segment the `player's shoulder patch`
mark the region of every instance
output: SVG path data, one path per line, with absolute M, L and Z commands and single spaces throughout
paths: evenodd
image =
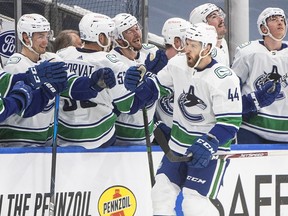
M 142 48 L 146 50 L 153 49 L 156 47 L 155 45 L 151 44 L 144 43 L 146 44 L 142 44 Z
M 243 43 L 240 45 L 239 44 L 239 48 L 241 48 L 241 49 L 245 47 L 246 47 L 251 44 L 251 41 Z
M 211 52 L 211 57 L 214 58 L 217 56 L 217 49 L 215 47 Z
M 106 58 L 113 63 L 115 63 L 119 61 L 118 57 L 114 54 L 109 53 L 109 54 L 106 55 Z
M 221 66 L 217 67 L 214 71 L 214 72 L 218 78 L 219 77 L 221 79 L 226 78 L 224 77 L 231 76 L 232 74 L 232 73 L 231 69 L 225 66 Z
M 21 61 L 21 57 L 17 56 L 13 56 L 15 57 L 11 57 L 8 59 L 6 64 L 8 65 L 9 64 L 16 64 Z

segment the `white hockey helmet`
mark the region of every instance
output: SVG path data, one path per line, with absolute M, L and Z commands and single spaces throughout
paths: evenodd
M 111 43 L 111 39 L 113 32 L 115 28 L 115 25 L 113 21 L 110 17 L 103 14 L 97 13 L 89 13 L 85 15 L 84 15 L 81 20 L 80 19 L 79 26 L 80 38 L 85 41 L 96 42 L 102 47 L 104 48 L 109 47 Z M 102 33 L 107 37 L 108 41 L 108 45 L 104 45 L 100 43 L 99 39 L 99 35 Z
M 119 13 L 121 14 L 117 14 L 113 19 L 113 20 L 115 23 L 115 29 L 114 33 L 115 39 L 120 39 L 125 40 L 123 34 L 123 32 L 134 26 L 138 24 L 137 18 L 130 14 L 126 13 Z
M 206 19 L 208 15 L 212 13 L 214 11 L 219 11 L 223 17 L 224 18 L 226 16 L 222 9 L 215 5 L 216 4 L 209 3 L 205 3 L 193 9 L 190 14 L 189 18 L 189 22 L 194 24 L 202 22 L 207 23 L 207 19 Z
M 22 15 L 18 21 L 17 26 L 17 31 L 19 40 L 24 44 L 22 36 L 23 32 L 27 34 L 29 38 L 31 38 L 33 33 L 36 32 L 49 32 L 50 30 L 50 24 L 46 18 L 39 14 L 33 14 L 26 14 Z
M 279 8 L 273 8 L 269 7 L 265 9 L 264 9 L 259 16 L 257 20 L 257 24 L 258 30 L 260 34 L 260 35 L 264 36 L 271 35 L 274 40 L 275 38 L 270 34 L 270 31 L 267 25 L 267 18 L 268 18 L 272 16 L 281 16 L 283 17 L 285 21 L 286 30 L 287 32 L 287 25 L 286 18 L 285 14 L 283 10 Z M 261 25 L 263 25 L 268 29 L 268 33 L 263 33 L 261 29 Z M 282 39 L 277 39 L 275 40 L 281 40 L 285 37 L 286 33 L 285 34 Z
M 162 29 L 162 34 L 164 38 L 165 42 L 165 44 L 169 44 L 171 45 L 177 50 L 175 47 L 174 43 L 174 39 L 175 37 L 179 37 L 183 42 L 184 44 L 185 32 L 186 34 L 186 29 L 189 28 L 190 24 L 189 22 L 181 18 L 175 17 L 167 20 L 166 21 L 163 26 Z
M 201 22 L 202 23 L 192 24 L 189 26 L 191 27 L 186 30 L 185 39 L 188 39 L 197 41 L 202 42 L 202 49 L 204 49 L 208 44 L 212 44 L 211 45 L 210 53 L 216 46 L 217 40 L 217 33 L 215 27 Z

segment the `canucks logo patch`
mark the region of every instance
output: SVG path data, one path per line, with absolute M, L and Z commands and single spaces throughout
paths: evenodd
M 13 57 L 12 57 L 8 59 L 7 64 L 7 65 L 10 64 L 18 64 L 16 63 L 20 62 L 21 58 L 19 57 L 15 57 L 17 56 Z
M 224 77 L 230 76 L 232 75 L 232 71 L 228 68 L 223 66 L 219 66 L 221 67 L 217 67 L 214 71 L 214 72 L 217 76 L 218 77 L 221 79 L 226 78 Z
M 116 55 L 112 54 L 107 54 L 106 57 L 113 63 L 115 63 L 119 61 L 119 60 Z
M 146 50 L 148 50 L 156 47 L 154 46 L 156 45 L 150 44 L 142 44 L 142 48 Z
M 188 93 L 183 92 L 179 97 L 178 102 L 180 109 L 185 118 L 190 121 L 199 122 L 204 120 L 204 118 L 202 115 L 202 114 L 189 113 L 189 109 L 188 108 L 197 106 L 198 107 L 203 110 L 206 109 L 207 106 L 203 100 L 196 96 L 194 90 L 194 86 L 191 85 L 189 89 Z
M 249 45 L 250 43 L 251 45 L 251 41 L 247 42 L 246 42 L 240 45 L 239 44 L 239 48 L 243 48 Z
M 214 58 L 217 56 L 217 49 L 215 47 L 211 52 L 211 57 Z

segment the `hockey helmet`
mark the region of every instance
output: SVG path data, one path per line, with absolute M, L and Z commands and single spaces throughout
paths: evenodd
M 23 43 L 22 33 L 27 33 L 28 37 L 31 38 L 33 33 L 36 32 L 49 32 L 50 30 L 50 24 L 46 18 L 39 14 L 26 14 L 22 16 L 21 16 L 17 24 L 17 31 L 19 40 Z
M 112 34 L 115 28 L 115 25 L 112 19 L 108 16 L 98 13 L 89 13 L 85 15 L 84 15 L 81 20 L 80 19 L 79 26 L 80 38 L 83 40 L 93 42 L 97 42 L 100 46 L 105 47 L 106 47 L 110 46 Z M 102 45 L 99 40 L 99 35 L 102 33 L 107 37 L 108 41 L 108 45 Z
M 226 16 L 222 9 L 215 5 L 215 4 L 210 3 L 206 3 L 197 7 L 191 11 L 189 18 L 189 22 L 194 24 L 202 22 L 207 23 L 207 19 L 206 19 L 208 15 L 212 13 L 214 11 L 219 11 L 219 12 L 224 19 Z
M 217 33 L 215 27 L 207 24 L 205 23 L 196 23 L 198 24 L 193 24 L 186 30 L 185 39 L 188 39 L 197 41 L 202 42 L 202 49 L 204 49 L 208 44 L 212 44 L 211 45 L 210 53 L 216 46 L 217 40 Z
M 115 23 L 115 31 L 114 33 L 115 39 L 124 39 L 123 32 L 134 26 L 138 24 L 137 18 L 131 15 L 132 14 L 124 13 L 119 13 L 121 14 L 117 14 L 113 19 L 113 20 Z
M 257 23 L 258 30 L 260 34 L 261 35 L 265 36 L 269 34 L 270 33 L 263 33 L 261 29 L 261 25 L 263 25 L 270 31 L 267 26 L 267 18 L 271 17 L 272 16 L 281 16 L 283 17 L 285 21 L 285 26 L 286 24 L 287 25 L 286 18 L 285 14 L 283 10 L 279 8 L 273 8 L 269 7 L 265 9 L 261 12 L 261 13 L 258 18 Z M 286 36 L 284 35 L 282 39 Z M 287 26 L 286 26 L 286 30 L 287 30 Z
M 175 37 L 179 37 L 182 41 L 184 41 L 185 33 L 186 33 L 186 29 L 189 28 L 190 24 L 189 22 L 181 18 L 175 17 L 167 20 L 166 21 L 163 26 L 162 30 L 162 34 L 164 38 L 165 42 L 165 44 L 169 44 L 173 46 L 174 44 L 174 39 Z

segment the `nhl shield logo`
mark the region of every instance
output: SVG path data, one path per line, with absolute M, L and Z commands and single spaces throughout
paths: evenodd
M 9 30 L 11 31 L 6 31 L 1 33 L 0 36 L 0 55 L 4 57 L 9 58 L 15 51 L 15 31 L 13 30 Z

